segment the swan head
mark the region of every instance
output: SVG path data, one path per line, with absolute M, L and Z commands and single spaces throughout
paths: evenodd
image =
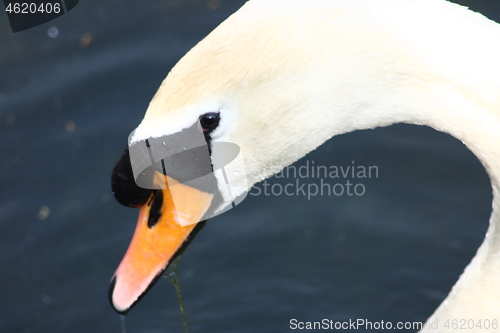
M 128 146 L 113 170 L 112 179 L 113 192 L 118 201 L 127 206 L 140 208 L 139 218 L 132 242 L 113 278 L 110 291 L 110 299 L 113 306 L 119 313 L 126 313 L 153 284 L 186 247 L 206 220 L 236 206 L 245 198 L 248 187 L 244 162 L 240 148 L 227 133 L 234 115 L 221 105 L 206 103 L 202 106 L 192 105 L 145 120 L 129 136 Z
M 236 13 L 185 55 L 167 76 L 149 105 L 144 119 L 129 136 L 128 147 L 113 171 L 113 191 L 118 201 L 125 205 L 140 208 L 137 226 L 130 247 L 112 279 L 110 294 L 111 305 L 120 313 L 126 313 L 145 293 L 186 246 L 207 219 L 223 212 L 241 202 L 252 185 L 266 178 L 292 163 L 334 135 L 362 126 L 359 122 L 353 123 L 353 107 L 347 107 L 346 99 L 363 109 L 363 102 L 351 100 L 346 89 L 335 89 L 342 81 L 342 70 L 354 75 L 364 70 L 349 63 L 340 64 L 350 57 L 330 57 L 331 50 L 325 46 L 327 42 L 323 34 L 304 34 L 296 22 L 271 11 L 264 15 L 249 2 L 244 8 L 246 15 Z M 358 84 L 365 81 L 352 79 L 349 89 L 365 90 L 371 83 Z M 321 69 L 327 66 L 340 70 L 336 73 L 326 73 Z M 276 24 L 281 18 L 287 25 Z M 321 111 L 329 105 L 329 113 Z M 335 130 L 325 131 L 325 126 Z
M 227 75 L 228 66 L 208 60 L 202 54 L 208 50 L 197 51 L 195 47 L 186 60 L 182 60 L 167 77 L 151 102 L 143 120 L 129 136 L 128 146 L 113 170 L 112 181 L 113 191 L 118 201 L 127 206 L 140 208 L 136 231 L 128 249 L 112 280 L 109 296 L 112 306 L 120 313 L 126 313 L 145 293 L 184 249 L 206 220 L 239 204 L 255 181 L 251 181 L 248 176 L 248 168 L 260 171 L 261 164 L 254 161 L 254 151 L 259 151 L 257 139 L 253 145 L 248 145 L 249 139 L 271 129 L 258 109 L 252 117 L 241 110 L 253 110 L 252 105 L 247 105 L 243 97 L 250 88 L 247 80 L 236 75 Z M 267 156 L 272 154 L 261 141 L 262 151 L 258 153 Z M 234 74 L 235 67 L 230 72 Z

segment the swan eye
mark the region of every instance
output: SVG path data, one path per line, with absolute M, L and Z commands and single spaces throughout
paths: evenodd
M 204 114 L 200 117 L 200 125 L 201 125 L 204 132 L 208 132 L 214 130 L 219 124 L 220 118 L 220 114 L 217 112 L 212 112 Z

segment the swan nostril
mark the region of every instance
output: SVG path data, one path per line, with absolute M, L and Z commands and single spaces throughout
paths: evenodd
M 150 205 L 151 207 L 149 213 L 148 223 L 148 227 L 151 228 L 155 226 L 161 217 L 162 216 L 163 198 L 163 193 L 160 189 L 153 194 L 152 199 L 148 202 L 148 206 Z

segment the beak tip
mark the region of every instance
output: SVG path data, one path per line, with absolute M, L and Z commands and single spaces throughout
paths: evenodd
M 132 307 L 129 307 L 124 309 L 118 308 L 113 299 L 114 292 L 116 283 L 116 275 L 114 275 L 110 283 L 108 294 L 109 300 L 112 307 L 118 314 L 122 315 L 126 315 L 130 309 Z

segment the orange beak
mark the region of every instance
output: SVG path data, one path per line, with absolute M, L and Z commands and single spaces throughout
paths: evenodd
M 124 314 L 134 305 L 157 280 L 168 266 L 183 249 L 201 226 L 199 222 L 212 203 L 213 195 L 179 183 L 172 179 L 156 172 L 156 181 L 165 176 L 164 183 L 169 185 L 166 189 L 158 190 L 152 194 L 147 203 L 140 207 L 138 222 L 132 241 L 112 280 L 109 293 L 111 304 L 117 312 Z M 175 206 L 173 198 L 175 196 Z

